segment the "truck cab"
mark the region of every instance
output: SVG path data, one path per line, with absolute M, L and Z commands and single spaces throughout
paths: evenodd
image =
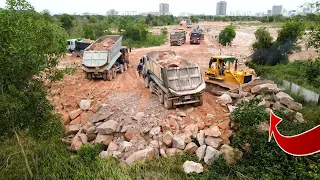
M 70 39 L 68 40 L 67 41 L 67 51 L 71 53 L 71 52 L 75 50 L 76 46 L 76 43 L 77 39 Z
M 190 44 L 200 44 L 201 42 L 201 34 L 198 32 L 193 32 L 191 33 L 190 34 Z

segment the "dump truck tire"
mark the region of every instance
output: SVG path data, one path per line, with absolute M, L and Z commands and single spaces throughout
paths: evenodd
M 149 91 L 153 94 L 155 92 L 154 83 L 155 82 L 151 81 L 149 83 Z
M 112 74 L 111 70 L 108 70 L 104 75 L 103 73 L 103 78 L 106 79 L 105 82 L 106 80 L 111 81 L 112 79 Z M 105 77 L 104 78 L 104 76 L 105 76 Z
M 148 88 L 149 86 L 149 79 L 147 75 L 144 80 L 145 84 L 145 87 Z
M 168 100 L 168 98 L 169 98 L 167 94 L 165 94 L 164 97 L 164 104 L 165 108 L 169 110 L 172 109 L 173 105 L 173 101 L 172 100 Z
M 124 71 L 127 71 L 128 69 L 128 63 L 124 63 Z
M 159 88 L 159 93 L 158 97 L 159 95 L 159 100 L 162 105 L 164 102 L 164 93 L 161 88 L 160 90 Z
M 112 78 L 115 79 L 117 75 L 116 69 L 114 68 L 112 68 Z
M 196 103 L 195 102 L 194 106 L 202 106 L 203 104 L 203 97 L 201 94 L 197 99 L 201 101 Z
M 92 79 L 92 74 L 90 73 L 86 73 L 86 79 L 90 80 L 90 82 L 93 78 Z

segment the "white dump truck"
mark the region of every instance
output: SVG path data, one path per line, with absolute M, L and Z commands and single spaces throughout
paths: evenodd
M 203 99 L 202 92 L 205 90 L 206 86 L 205 82 L 202 76 L 201 69 L 199 64 L 193 63 L 188 61 L 181 57 L 176 55 L 174 51 L 155 51 L 149 53 L 141 58 L 143 66 L 143 75 L 145 83 L 145 87 L 149 89 L 151 93 L 155 93 L 159 98 L 160 103 L 163 103 L 166 109 L 170 109 L 174 108 L 179 105 L 189 104 L 193 104 L 195 106 L 199 106 L 203 104 Z
M 85 49 L 83 56 L 82 63 L 82 69 L 85 73 L 85 77 L 90 80 L 93 78 L 102 78 L 106 81 L 107 80 L 111 81 L 111 80 L 116 78 L 117 71 L 118 72 L 122 73 L 127 70 L 129 62 L 129 56 L 128 49 L 124 46 L 122 46 L 122 37 L 118 35 L 109 35 L 98 38 L 99 39 Z

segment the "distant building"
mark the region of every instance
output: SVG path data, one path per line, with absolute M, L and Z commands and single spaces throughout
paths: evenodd
M 265 15 L 265 13 L 263 12 L 258 12 L 260 13 L 256 13 L 256 17 L 264 17 Z
M 115 9 L 111 9 L 109 10 L 108 10 L 106 15 L 109 16 L 113 16 L 118 15 L 118 11 L 114 10 Z
M 169 4 L 164 3 L 160 3 L 159 6 L 159 14 L 162 15 L 168 15 L 169 13 Z
M 274 7 L 273 5 L 272 11 L 272 15 L 281 15 L 282 13 L 282 5 L 275 5 Z
M 147 16 L 148 14 L 153 15 L 157 15 L 155 16 L 159 15 L 159 12 L 143 12 L 139 14 L 142 16 Z
M 217 3 L 216 11 L 216 15 L 219 16 L 225 16 L 226 14 L 227 6 L 227 2 L 225 1 L 221 1 Z
M 267 12 L 267 16 L 272 16 L 272 10 L 268 10 Z

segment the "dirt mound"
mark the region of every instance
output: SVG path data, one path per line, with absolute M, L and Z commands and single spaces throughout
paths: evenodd
M 88 50 L 106 51 L 110 50 L 115 43 L 115 41 L 109 38 L 104 39 L 103 41 L 94 43 Z

